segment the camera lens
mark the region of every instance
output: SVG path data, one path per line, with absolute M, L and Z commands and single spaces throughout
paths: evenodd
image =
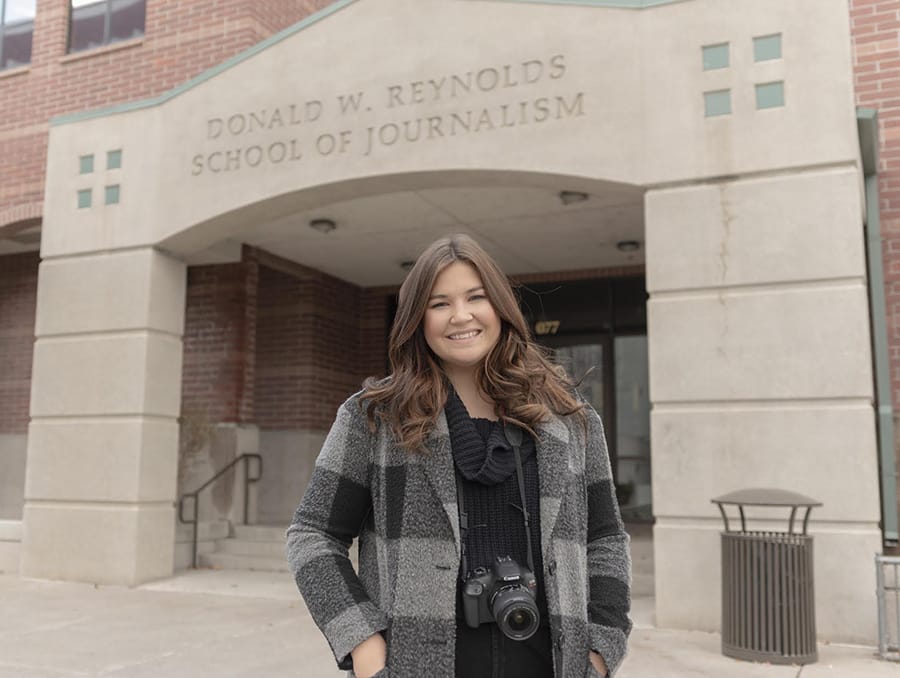
M 515 640 L 524 640 L 529 638 L 537 631 L 539 624 L 539 613 L 532 596 L 525 588 L 519 586 L 502 590 L 496 594 L 492 603 L 492 612 L 500 630 L 509 638 Z
M 529 611 L 525 609 L 520 608 L 512 611 L 507 618 L 510 628 L 515 632 L 520 633 L 527 630 L 533 622 L 533 618 Z

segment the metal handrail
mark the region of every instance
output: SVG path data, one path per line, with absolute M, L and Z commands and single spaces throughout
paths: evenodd
M 256 453 L 243 453 L 223 468 L 205 483 L 193 492 L 184 494 L 179 500 L 178 518 L 183 524 L 193 524 L 192 551 L 192 567 L 197 568 L 197 554 L 199 507 L 199 494 L 240 462 L 244 462 L 244 521 L 247 523 L 249 503 L 249 485 L 260 480 L 263 468 L 262 457 Z M 190 521 L 184 518 L 184 510 L 185 500 L 193 498 L 193 517 Z M 250 460 L 254 457 L 258 461 L 256 477 L 250 477 Z

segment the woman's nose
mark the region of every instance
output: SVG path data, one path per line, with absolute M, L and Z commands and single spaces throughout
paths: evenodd
M 456 323 L 468 322 L 473 318 L 472 313 L 465 307 L 456 307 L 451 317 L 451 322 Z

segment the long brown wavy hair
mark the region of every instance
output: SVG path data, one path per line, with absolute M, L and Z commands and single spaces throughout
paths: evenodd
M 382 380 L 370 378 L 365 381 L 361 402 L 366 409 L 370 426 L 375 427 L 377 417 L 391 427 L 400 445 L 412 452 L 426 451 L 425 440 L 445 404 L 448 393 L 448 381 L 438 359 L 427 344 L 422 323 L 436 277 L 450 264 L 461 261 L 473 266 L 482 280 L 486 295 L 501 320 L 500 337 L 477 368 L 476 382 L 483 395 L 496 403 L 498 416 L 503 420 L 522 426 L 534 434 L 536 426 L 553 414 L 562 415 L 580 413 L 583 407 L 575 395 L 574 387 L 562 368 L 552 363 L 541 347 L 534 343 L 508 279 L 493 259 L 468 235 L 456 234 L 436 241 L 421 254 L 400 288 L 398 307 L 389 340 L 390 377 Z

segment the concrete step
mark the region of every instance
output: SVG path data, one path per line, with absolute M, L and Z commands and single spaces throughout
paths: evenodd
M 285 543 L 285 533 L 288 526 L 271 526 L 249 525 L 234 525 L 232 528 L 232 536 L 240 540 L 251 541 L 275 542 Z
M 245 555 L 258 556 L 272 558 L 285 558 L 285 543 L 284 539 L 277 541 L 260 541 L 232 538 L 227 539 L 221 539 L 216 541 L 216 552 L 238 555 Z
M 223 539 L 229 537 L 229 522 L 225 520 L 217 521 L 200 521 L 198 524 L 198 541 L 208 541 L 218 539 Z M 190 524 L 185 524 L 180 522 L 176 522 L 176 542 L 179 543 L 191 542 L 193 526 Z
M 246 570 L 277 572 L 289 572 L 288 565 L 285 558 L 272 558 L 263 556 L 245 555 L 215 552 L 215 553 L 201 554 L 199 560 L 200 567 L 207 567 L 215 569 Z

